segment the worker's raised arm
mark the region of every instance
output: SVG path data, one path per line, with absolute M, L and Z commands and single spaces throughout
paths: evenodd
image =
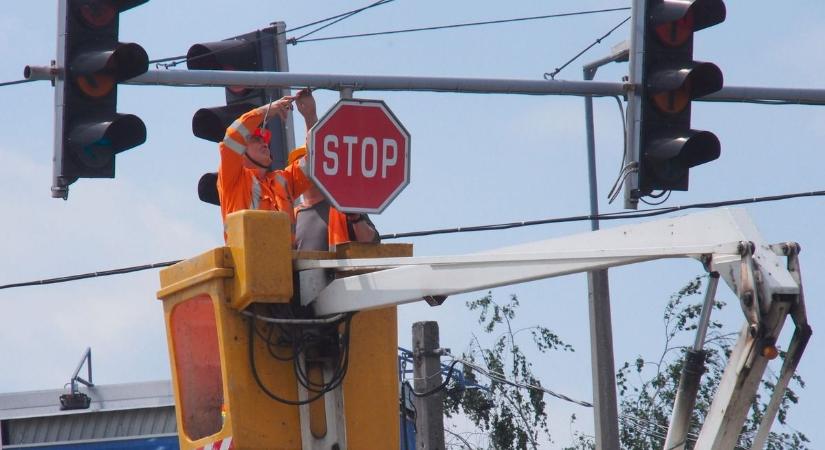
M 292 151 L 295 153 L 302 152 L 304 153 L 286 166 L 283 172 L 287 183 L 286 187 L 290 198 L 296 199 L 300 196 L 312 186 L 315 186 L 308 175 L 308 171 L 306 153 L 305 147 L 301 147 Z
M 261 125 L 267 113 L 271 116 L 276 115 L 285 118 L 292 105 L 293 97 L 287 96 L 268 104 L 253 109 L 243 114 L 228 127 L 223 140 L 219 145 L 220 151 L 219 190 L 222 184 L 234 184 L 242 173 L 243 163 L 243 156 L 247 150 L 247 142 L 253 131 Z

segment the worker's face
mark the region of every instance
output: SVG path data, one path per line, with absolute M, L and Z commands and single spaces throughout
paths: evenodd
M 271 155 L 268 147 L 264 141 L 257 137 L 251 137 L 248 142 L 247 151 L 250 157 L 260 164 L 267 166 L 271 165 Z

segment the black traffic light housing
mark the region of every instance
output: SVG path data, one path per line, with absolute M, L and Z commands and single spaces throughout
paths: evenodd
M 638 189 L 632 196 L 639 198 L 658 190 L 688 190 L 689 168 L 717 159 L 721 150 L 718 138 L 711 132 L 691 129 L 691 101 L 722 89 L 723 74 L 715 64 L 693 60 L 693 33 L 725 21 L 726 9 L 722 0 L 647 0 L 644 20 L 643 57 L 640 90 L 639 170 Z
M 57 65 L 62 71 L 56 82 L 56 130 L 52 197 L 67 199 L 68 186 L 80 178 L 115 178 L 115 155 L 145 142 L 146 136 L 145 125 L 137 116 L 117 113 L 117 84 L 148 71 L 148 55 L 139 44 L 118 42 L 119 13 L 147 2 L 149 0 L 59 0 L 58 48 Z
M 275 71 L 286 68 L 286 61 L 279 61 L 277 48 L 279 40 L 278 26 L 275 26 L 216 42 L 193 44 L 187 53 L 187 68 L 191 70 Z M 227 127 L 242 114 L 256 107 L 261 106 L 279 98 L 286 93 L 279 89 L 259 89 L 240 86 L 231 86 L 226 88 L 226 106 L 202 108 L 193 115 L 192 128 L 194 136 L 213 142 L 219 142 L 223 140 Z M 270 149 L 272 157 L 271 169 L 279 169 L 285 166 L 290 151 L 286 124 L 276 115 L 269 117 L 265 126 L 272 134 Z M 198 187 L 199 197 L 202 201 L 218 205 L 217 191 L 212 182 L 216 179 L 215 174 L 205 174 L 201 179 Z

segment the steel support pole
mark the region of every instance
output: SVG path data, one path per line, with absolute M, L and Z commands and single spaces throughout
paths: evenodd
M 596 450 L 619 450 L 618 414 L 612 334 L 612 323 L 610 307 L 608 274 L 606 268 L 587 272 L 588 290 L 589 320 L 591 343 L 591 360 Z M 594 129 L 592 96 L 585 96 L 585 111 L 589 184 L 591 223 L 591 230 L 599 230 L 597 188 Z M 583 67 L 584 80 L 592 80 L 599 66 L 615 60 L 608 58 Z
M 439 334 L 438 323 L 433 321 L 415 322 L 412 327 L 412 335 L 414 370 L 414 381 L 413 385 L 416 392 L 427 392 L 437 388 L 442 382 L 439 349 Z M 443 389 L 428 396 L 415 396 L 414 401 L 416 409 L 416 450 L 445 450 L 443 411 Z
M 606 268 L 588 272 L 588 295 L 590 326 L 593 397 L 596 450 L 620 450 L 618 420 L 618 412 L 616 388 L 615 367 L 613 349 L 611 312 L 610 307 L 608 274 Z
M 155 85 L 189 87 L 213 87 L 244 86 L 256 88 L 272 88 L 311 87 L 334 90 L 349 87 L 357 91 L 389 91 L 540 95 L 603 96 L 630 95 L 631 83 L 555 80 L 497 79 L 460 77 L 427 77 L 293 73 L 196 70 L 151 70 L 144 74 L 121 83 L 131 85 Z M 717 92 L 695 100 L 709 102 L 741 102 L 788 103 L 804 105 L 825 105 L 825 89 L 806 89 L 738 86 L 726 86 Z M 38 66 L 31 65 L 24 68 L 24 77 L 29 80 L 54 80 L 62 77 L 62 67 Z
M 625 145 L 627 150 L 623 164 L 623 171 L 631 164 L 637 164 L 633 170 L 626 176 L 624 184 L 625 188 L 624 207 L 628 209 L 638 209 L 638 162 L 641 158 L 639 147 L 641 119 L 641 113 L 640 102 L 642 101 L 638 87 L 640 86 L 642 74 L 642 66 L 644 55 L 644 33 L 646 5 L 646 0 L 633 0 L 631 14 L 631 36 L 629 60 L 627 119 L 626 141 Z
M 687 351 L 684 362 L 665 442 L 664 449 L 669 450 L 684 450 L 687 445 L 688 432 L 690 428 L 690 421 L 695 405 L 697 394 L 701 384 L 701 377 L 705 370 L 705 363 L 706 353 L 703 348 L 720 276 L 718 272 L 711 272 L 697 330 L 695 341 L 693 347 Z

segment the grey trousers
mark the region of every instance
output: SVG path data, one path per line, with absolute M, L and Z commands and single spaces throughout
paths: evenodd
M 322 201 L 309 208 L 305 209 L 299 211 L 296 218 L 296 246 L 297 250 L 310 250 L 329 251 L 328 235 L 329 205 L 328 201 Z

